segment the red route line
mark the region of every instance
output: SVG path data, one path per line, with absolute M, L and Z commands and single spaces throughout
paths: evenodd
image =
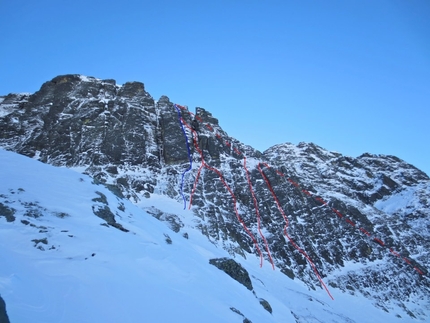
M 333 208 L 332 207 L 332 211 L 341 218 L 344 216 L 337 210 Z M 308 191 L 309 194 L 307 195 L 311 196 L 311 195 Z
M 352 222 L 352 221 L 347 218 L 346 217 L 345 221 L 352 226 L 355 227 L 356 224 Z
M 262 174 L 265 180 L 275 199 L 275 201 L 283 216 L 286 222 L 286 225 L 284 229 L 285 234 L 289 240 L 298 251 L 304 255 L 311 265 L 318 278 L 320 282 L 327 292 L 331 299 L 334 299 L 319 275 L 314 264 L 307 254 L 295 244 L 293 240 L 289 236 L 286 230 L 288 226 L 288 220 L 285 215 L 273 190 L 267 180 L 259 165 L 258 166 L 259 170 Z M 221 174 L 217 172 L 217 170 L 213 169 L 204 162 L 203 155 L 201 151 L 194 140 L 195 145 L 202 159 L 202 164 L 199 169 L 198 174 L 195 181 L 190 200 L 189 208 L 191 207 L 192 201 L 192 196 L 194 193 L 201 170 L 204 166 L 218 173 L 220 177 L 224 184 L 227 188 L 232 196 L 235 203 L 235 210 L 238 217 L 247 232 L 248 232 L 246 227 L 238 215 L 236 207 L 236 200 L 233 193 L 232 193 L 227 185 L 224 181 Z M 255 198 L 250 181 L 249 183 L 254 201 L 254 205 L 256 206 L 256 212 L 258 212 L 258 229 L 265 243 L 273 269 L 274 267 L 273 260 L 271 256 L 270 252 L 268 248 L 267 241 L 262 234 L 260 230 L 260 220 L 259 216 L 258 205 Z M 249 175 L 246 166 L 246 157 L 244 156 L 244 166 L 246 173 L 247 179 Z M 260 259 L 262 259 L 262 255 L 260 250 L 257 245 L 255 240 L 251 234 L 250 235 L 253 239 L 260 254 Z M 195 131 L 184 121 L 183 122 L 193 133 L 195 136 Z M 225 139 L 225 145 L 231 148 L 231 144 Z M 241 154 L 234 146 L 234 150 L 238 155 L 242 155 Z M 222 140 L 222 137 L 216 132 L 216 137 Z M 202 122 L 202 119 L 197 116 L 195 118 Z M 283 176 L 285 175 L 277 171 L 278 175 Z M 266 163 L 263 164 L 270 169 L 270 166 Z M 296 186 L 299 185 L 295 182 Z M 259 265 L 262 266 L 262 263 Z
M 403 260 L 410 265 L 412 265 L 409 259 L 408 259 L 404 257 L 403 256 Z
M 401 257 L 401 255 L 390 248 L 390 252 L 394 255 L 402 259 L 408 264 L 412 266 L 412 263 L 407 258 L 403 257 Z M 385 243 L 380 239 L 375 237 L 371 240 L 382 246 L 385 246 Z M 288 177 L 288 181 L 294 186 L 300 189 L 300 185 Z M 328 205 L 322 198 L 318 197 L 314 197 L 314 199 L 318 201 L 324 205 Z M 341 218 L 343 218 L 343 216 L 339 211 L 334 208 L 331 208 L 332 211 Z M 371 237 L 371 234 L 363 228 L 360 227 L 359 230 L 369 237 Z M 349 224 L 355 228 L 356 224 L 347 218 L 345 216 L 345 221 Z M 421 270 L 416 267 L 412 267 L 421 275 L 425 275 L 424 274 Z M 306 195 L 313 196 L 311 193 L 303 189 L 304 190 L 300 190 L 306 194 Z
M 275 268 L 268 244 L 266 239 L 261 231 L 260 226 L 260 216 L 257 199 L 256 198 L 253 189 L 249 174 L 249 172 L 246 166 L 246 158 L 244 155 L 244 167 L 247 179 L 251 193 L 253 200 L 255 209 L 257 216 L 257 221 L 258 231 L 260 235 L 264 242 L 266 250 L 268 254 L 273 270 L 275 269 Z
M 382 246 L 386 245 L 385 244 L 383 241 L 375 237 L 374 239 L 373 237 L 373 240 Z
M 189 111 L 188 112 L 191 117 L 193 117 L 201 122 L 203 122 L 202 118 Z M 212 126 L 208 123 L 204 125 L 209 129 L 209 130 L 213 132 L 214 130 Z M 187 108 L 182 107 L 178 105 L 180 108 L 185 109 Z
M 394 251 L 390 248 L 390 252 L 402 259 L 408 264 L 412 266 L 412 264 L 409 259 L 405 257 L 401 257 L 398 253 Z M 381 246 L 385 246 L 385 244 L 382 240 L 375 237 L 372 240 L 381 245 Z M 314 197 L 314 199 L 318 201 L 324 205 L 329 205 L 322 198 L 318 197 Z M 300 189 L 300 185 L 296 182 L 289 178 L 287 180 L 294 186 Z M 334 208 L 330 208 L 338 217 L 343 218 L 343 216 L 339 211 Z M 371 234 L 363 228 L 360 227 L 359 230 L 369 237 L 371 237 Z M 356 224 L 349 219 L 345 217 L 345 221 L 349 224 L 354 227 L 356 227 Z M 309 191 L 302 189 L 300 190 L 305 194 L 309 196 L 313 196 Z M 424 274 L 419 268 L 415 267 L 413 267 L 420 275 L 424 275 Z M 275 170 L 277 174 L 281 176 L 285 176 L 285 175 L 277 170 Z M 267 163 L 263 163 L 264 165 L 270 169 L 270 167 Z
M 292 180 L 293 179 L 288 178 L 288 180 L 293 186 L 298 187 L 299 187 L 299 184 Z
M 292 239 L 288 234 L 287 231 L 288 225 L 289 227 L 289 222 L 284 212 L 274 191 L 269 181 L 262 170 L 259 162 L 258 167 L 258 169 L 263 178 L 267 185 L 274 199 L 276 204 L 286 223 L 285 227 L 284 228 L 284 233 L 285 235 L 293 246 L 305 257 L 310 264 L 313 270 L 321 284 L 324 288 L 332 300 L 334 300 L 334 299 L 330 292 L 322 280 L 317 270 L 315 265 L 305 251 L 302 250 Z M 266 163 L 262 163 L 266 166 L 270 168 Z
M 263 256 L 261 251 L 255 238 L 249 230 L 244 222 L 240 216 L 237 209 L 237 202 L 236 198 L 234 194 L 228 185 L 225 181 L 220 171 L 210 166 L 204 161 L 203 152 L 199 149 L 198 143 L 196 139 L 197 135 L 196 131 L 193 129 L 181 118 L 184 125 L 192 131 L 194 144 L 201 157 L 201 164 L 195 181 L 190 199 L 189 208 L 190 210 L 192 203 L 192 197 L 195 191 L 199 177 L 200 177 L 200 173 L 203 167 L 205 167 L 215 172 L 219 177 L 223 184 L 227 189 L 231 196 L 234 204 L 234 209 L 236 216 L 238 220 L 241 224 L 246 232 L 252 240 L 260 256 L 260 266 L 262 266 Z
M 278 175 L 282 177 L 285 177 L 283 176 L 285 175 L 277 170 L 275 170 Z
M 199 179 L 201 171 L 204 166 L 204 164 L 202 163 L 198 170 L 195 181 L 194 182 L 193 188 L 190 196 L 189 209 L 191 208 L 192 203 L 192 199 L 197 186 L 198 179 Z
M 370 233 L 363 228 L 358 229 L 363 232 L 365 234 L 370 237 L 371 236 Z M 390 250 L 391 252 L 391 247 Z
M 390 248 L 391 249 L 389 249 L 392 254 L 398 257 L 400 257 L 400 254 L 395 251 L 394 250 Z
M 311 193 L 308 191 L 303 189 L 302 192 L 309 196 L 311 196 Z
M 300 185 L 296 182 L 289 178 L 286 179 L 294 186 L 300 189 Z M 343 218 L 343 215 L 337 210 L 331 207 L 331 209 L 339 218 Z M 203 162 L 200 168 L 198 172 L 197 181 L 200 174 L 201 168 L 205 166 L 210 169 L 212 168 Z M 385 246 L 384 242 L 378 238 L 374 238 L 373 241 L 378 242 L 381 246 Z M 358 229 L 369 237 L 372 235 L 369 232 L 362 228 Z M 355 227 L 355 223 L 345 217 L 345 221 L 351 225 Z M 313 196 L 309 191 L 302 189 L 301 191 L 305 194 L 309 196 Z M 413 267 L 419 274 L 424 276 L 424 274 L 418 267 Z M 329 205 L 322 199 L 318 197 L 316 199 L 324 205 Z M 410 265 L 412 265 L 410 261 L 406 257 L 401 258 Z M 390 252 L 399 257 L 400 258 L 401 256 L 390 248 Z M 280 176 L 285 177 L 284 174 L 275 169 L 276 173 Z M 223 140 L 219 133 L 215 133 L 216 137 L 221 140 Z M 225 143 L 229 148 L 232 145 L 225 139 Z M 238 151 L 234 146 L 234 151 L 239 155 L 241 155 L 240 151 Z M 201 122 L 204 121 L 198 116 L 194 117 Z M 269 169 L 272 168 L 266 163 L 262 163 Z M 184 106 L 176 105 L 182 109 L 187 110 Z M 194 192 L 197 180 L 195 182 L 192 194 Z M 189 112 L 190 116 L 194 116 L 193 112 Z M 191 205 L 192 195 L 191 194 L 190 203 L 190 207 Z M 205 125 L 210 129 L 210 124 Z M 197 148 L 202 157 L 202 152 Z M 231 194 L 232 194 L 228 186 L 226 186 Z M 219 173 L 220 178 L 223 180 L 221 174 Z M 211 169 L 216 172 L 218 171 Z M 187 125 L 188 129 L 190 127 Z M 203 161 L 203 156 L 201 160 Z M 259 169 L 261 167 L 258 165 Z M 237 205 L 235 204 L 235 209 Z M 260 251 L 258 247 L 256 248 Z M 236 202 L 234 197 L 235 203 Z M 261 251 L 260 256 L 261 258 Z M 274 194 L 274 192 L 271 193 Z
M 273 270 L 274 268 L 274 264 L 268 245 L 267 241 L 261 231 L 260 226 L 260 216 L 258 208 L 258 204 L 255 197 L 249 177 L 248 171 L 246 167 L 246 158 L 244 155 L 244 166 L 251 192 L 256 208 L 258 224 L 258 230 L 264 242 L 266 250 L 268 254 Z M 198 181 L 202 168 L 206 167 L 216 172 L 219 176 L 223 176 L 204 162 L 203 162 L 199 169 L 195 180 L 191 194 L 189 208 L 191 207 L 192 203 L 192 198 L 196 189 Z M 236 154 L 243 155 L 236 147 L 232 147 Z M 256 246 L 260 253 L 260 267 L 262 267 L 262 255 L 260 249 Z M 213 131 L 213 128 L 208 124 L 205 125 L 209 130 Z M 201 150 L 196 146 L 197 149 L 203 160 L 203 156 Z M 222 138 L 219 133 L 216 133 L 216 137 L 222 140 Z M 227 146 L 231 147 L 231 145 L 227 140 L 225 142 Z M 251 237 L 255 243 L 254 237 L 251 234 Z M 191 128 L 182 120 L 190 130 Z M 247 229 L 243 222 L 239 219 L 242 224 Z M 232 193 L 226 185 L 226 187 L 232 195 Z M 195 118 L 202 121 L 200 117 Z M 227 184 L 223 181 L 224 185 Z M 191 113 L 190 111 L 190 115 L 194 115 Z
M 328 205 L 327 204 L 322 198 L 318 197 L 317 197 L 314 199 L 320 202 L 324 205 Z

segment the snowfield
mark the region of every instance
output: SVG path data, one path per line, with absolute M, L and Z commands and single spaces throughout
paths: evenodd
M 250 291 L 225 273 L 208 263 L 211 258 L 230 257 L 226 251 L 213 245 L 194 226 L 192 211 L 183 210 L 183 203 L 171 200 L 164 196 L 155 195 L 137 205 L 116 196 L 104 186 L 94 184 L 90 177 L 66 168 L 58 168 L 0 149 L 0 294 L 5 301 L 8 315 L 11 323 L 126 322 L 246 322 L 245 318 L 252 322 L 419 322 L 406 316 L 401 309 L 387 313 L 374 307 L 369 300 L 361 296 L 346 294 L 332 287 L 333 302 L 323 289 L 310 290 L 298 280 L 292 280 L 266 262 L 261 269 L 256 255 L 236 259 L 249 273 L 254 289 Z M 146 207 L 154 207 L 165 212 L 178 215 L 186 226 L 177 234 L 145 211 Z M 129 232 L 125 232 L 107 224 L 92 211 L 98 207 L 108 207 L 115 216 L 116 221 Z M 273 310 L 270 314 L 260 303 L 260 299 L 266 300 Z M 429 315 L 430 309 L 422 309 Z

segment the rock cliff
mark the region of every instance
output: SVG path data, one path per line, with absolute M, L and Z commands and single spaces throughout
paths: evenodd
M 193 111 L 172 102 L 164 95 L 156 102 L 140 82 L 130 82 L 120 86 L 113 80 L 104 80 L 78 75 L 64 75 L 47 82 L 35 94 L 10 94 L 0 98 L 0 147 L 58 166 L 74 168 L 87 174 L 135 203 L 159 193 L 181 202 L 193 210 L 195 226 L 215 244 L 229 251 L 232 257 L 254 254 L 266 265 L 276 267 L 289 277 L 303 281 L 310 288 L 338 288 L 347 293 L 361 293 L 374 301 L 374 305 L 388 312 L 393 304 L 402 306 L 410 317 L 426 319 L 419 306 L 429 307 L 430 284 L 428 278 L 430 239 L 430 179 L 425 173 L 394 156 L 364 154 L 356 158 L 328 151 L 312 143 L 284 144 L 274 146 L 262 153 L 228 135 L 211 113 L 200 107 Z M 180 217 L 152 209 L 153 214 L 179 231 L 182 227 Z

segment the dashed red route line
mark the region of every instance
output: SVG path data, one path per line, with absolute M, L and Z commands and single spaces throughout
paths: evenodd
M 299 189 L 304 193 L 309 196 L 313 197 L 316 201 L 320 202 L 320 203 L 325 206 L 329 206 L 328 205 L 323 199 L 319 197 L 315 197 L 309 192 L 300 188 L 300 185 L 292 180 L 293 179 L 288 178 L 288 182 L 289 182 L 294 186 Z M 424 276 L 424 273 L 417 267 L 413 265 L 411 261 L 407 258 L 406 257 L 402 257 L 401 255 L 390 248 L 389 249 L 389 250 L 392 254 L 406 262 L 408 265 L 413 266 L 413 269 L 419 273 L 419 274 Z M 376 237 L 372 237 L 370 233 L 366 230 L 360 226 L 359 231 L 360 231 L 367 236 L 373 241 L 383 247 L 387 246 L 386 245 L 382 240 Z M 344 218 L 346 223 L 350 224 L 352 227 L 356 227 L 356 224 L 346 217 L 343 216 L 339 211 L 334 208 L 330 209 L 340 218 Z M 283 173 L 282 176 L 286 176 Z
M 365 234 L 370 237 L 371 236 L 369 232 L 362 228 L 358 229 L 363 232 Z
M 203 154 L 197 144 L 196 148 L 201 156 L 202 158 L 202 164 L 198 171 L 190 199 L 190 205 L 191 207 L 192 196 L 196 188 L 196 184 L 200 175 L 201 169 L 205 167 L 216 172 L 220 177 L 223 183 L 227 188 L 233 199 L 236 214 L 239 220 L 249 235 L 250 235 L 260 254 L 260 259 L 262 259 L 261 249 L 259 249 L 255 239 L 250 233 L 241 219 L 237 212 L 236 203 L 236 199 L 233 193 L 224 180 L 221 173 L 218 170 L 214 169 L 205 163 L 203 158 Z M 329 207 L 327 202 L 326 202 L 320 197 L 316 197 L 310 192 L 301 188 L 299 184 L 290 178 L 288 178 L 281 172 L 275 169 L 275 172 L 280 176 L 286 178 L 289 183 L 298 189 L 304 194 L 310 197 L 312 197 L 323 205 Z M 339 218 L 344 220 L 353 227 L 357 228 L 356 224 L 334 208 L 330 207 L 330 208 Z M 390 252 L 395 256 L 403 260 L 409 265 L 413 266 L 412 262 L 407 258 L 402 256 L 398 253 L 390 248 L 389 247 Z M 311 265 L 318 278 L 332 299 L 332 297 L 326 287 L 320 278 L 313 263 L 309 258 L 305 256 Z M 210 131 L 214 132 L 216 137 L 223 142 L 223 137 L 217 132 L 214 129 L 209 123 L 204 124 Z M 274 266 L 268 247 L 266 239 L 262 236 L 266 249 L 268 252 L 272 266 Z M 246 161 L 246 157 L 235 147 L 233 147 L 233 151 L 238 155 L 244 157 L 244 164 Z M 287 237 L 297 250 L 302 250 L 288 237 L 286 230 L 288 223 L 288 221 L 284 231 Z M 370 238 L 371 238 L 371 234 L 366 230 L 361 227 L 357 229 Z M 382 246 L 386 246 L 384 242 L 378 238 L 374 237 L 372 240 Z M 202 118 L 188 111 L 189 114 L 202 123 L 203 123 Z M 272 188 L 271 192 L 275 199 L 275 202 L 279 208 L 280 206 L 276 196 Z M 418 267 L 414 266 L 413 268 L 420 275 L 424 276 L 424 274 Z M 224 144 L 231 149 L 232 146 L 230 142 L 224 139 Z M 184 124 L 196 135 L 195 131 L 184 121 Z M 247 177 L 249 174 L 245 163 L 244 166 Z M 263 163 L 263 165 L 270 169 L 271 168 L 267 163 Z M 254 200 L 252 185 L 249 186 Z M 187 108 L 177 105 L 182 109 L 187 111 Z M 196 141 L 194 138 L 194 142 L 196 146 Z M 257 216 L 259 218 L 259 210 Z M 256 198 L 253 204 L 255 205 Z M 260 165 L 257 166 L 261 169 Z M 283 213 L 284 219 L 286 218 Z M 261 231 L 258 232 L 262 235 Z M 305 255 L 303 250 L 302 254 Z M 256 208 L 257 213 L 258 208 Z
M 319 281 L 330 297 L 332 299 L 334 299 L 324 282 L 322 280 L 319 274 L 315 265 L 311 259 L 307 254 L 307 253 L 300 248 L 289 235 L 287 231 L 288 225 L 289 227 L 289 222 L 287 217 L 281 206 L 276 194 L 273 189 L 268 179 L 261 168 L 259 163 L 257 167 L 267 186 L 272 195 L 276 205 L 278 209 L 282 215 L 286 223 L 284 227 L 284 234 L 296 250 L 300 252 L 304 256 L 311 266 Z M 270 168 L 266 163 L 262 163 L 267 167 Z
M 183 124 L 192 132 L 194 144 L 196 149 L 200 155 L 201 159 L 201 165 L 199 168 L 194 184 L 192 192 L 190 197 L 189 210 L 192 205 L 192 198 L 196 188 L 201 171 L 204 167 L 216 173 L 219 177 L 224 186 L 225 186 L 230 194 L 233 201 L 234 209 L 237 218 L 246 232 L 252 240 L 260 256 L 260 267 L 262 266 L 263 260 L 263 256 L 261 251 L 255 238 L 249 230 L 244 222 L 240 216 L 237 207 L 237 201 L 235 196 L 233 192 L 224 179 L 220 171 L 217 169 L 208 165 L 204 159 L 203 153 L 198 145 L 197 134 L 195 130 L 191 127 L 182 119 Z
M 271 264 L 273 269 L 275 269 L 274 263 L 268 245 L 267 241 L 263 234 L 261 230 L 261 219 L 256 198 L 253 189 L 251 181 L 250 181 L 248 169 L 246 167 L 246 157 L 242 155 L 242 153 L 235 147 L 233 147 L 234 152 L 239 156 L 243 156 L 244 160 L 244 167 L 251 193 L 256 211 L 257 217 L 257 224 L 258 228 L 257 229 L 263 241 Z M 196 188 L 196 184 L 198 181 L 198 176 L 199 178 L 201 167 L 198 172 L 192 192 L 190 202 L 190 207 L 192 202 L 192 196 Z M 204 124 L 210 131 L 214 132 L 213 127 L 208 124 Z M 202 119 L 197 117 L 193 113 L 189 112 L 190 116 L 195 116 L 196 120 L 202 121 Z M 231 148 L 231 143 L 225 140 L 225 145 Z M 215 133 L 216 137 L 221 140 L 223 140 L 219 133 Z M 262 265 L 262 255 L 260 251 L 260 268 Z M 202 154 L 199 150 L 199 152 L 202 157 Z
M 239 221 L 252 239 L 260 255 L 260 268 L 262 265 L 262 254 L 257 242 L 253 236 L 249 231 L 237 212 L 236 203 L 236 199 L 233 193 L 224 180 L 221 173 L 217 170 L 206 164 L 204 160 L 203 153 L 198 146 L 197 141 L 197 132 L 182 119 L 182 123 L 193 133 L 193 138 L 196 149 L 200 154 L 202 163 L 198 170 L 191 194 L 190 199 L 189 208 L 191 208 L 192 202 L 192 198 L 196 189 L 201 170 L 205 167 L 217 173 L 221 180 L 228 190 L 232 197 L 234 202 L 234 208 Z M 310 258 L 289 236 L 287 232 L 288 220 L 280 205 L 276 195 L 265 177 L 264 173 L 262 173 L 263 177 L 269 185 L 268 186 L 271 191 L 278 206 L 286 222 L 286 225 L 284 229 L 284 233 L 288 239 L 297 250 L 304 255 L 310 264 L 320 282 L 332 300 L 334 299 L 321 278 L 314 264 Z M 258 207 L 258 203 L 255 197 L 250 179 L 248 170 L 246 167 L 246 157 L 235 147 L 232 148 L 237 155 L 243 156 L 245 173 L 246 174 L 257 215 L 258 230 L 265 244 L 265 247 L 269 257 L 273 269 L 275 268 L 273 260 L 268 246 L 267 241 L 261 231 L 261 226 L 260 215 Z M 202 122 L 202 119 L 189 111 L 189 115 Z M 224 139 L 224 144 L 231 149 L 232 146 L 230 142 Z M 223 140 L 219 133 L 214 133 L 218 139 Z M 213 132 L 213 128 L 208 124 L 205 126 Z M 266 163 L 265 163 L 264 164 L 267 168 L 271 167 Z M 282 175 L 283 174 L 277 171 L 278 175 Z
M 235 147 L 233 147 L 233 151 L 238 155 L 243 157 L 244 161 L 243 167 L 244 167 L 245 172 L 250 191 L 252 196 L 256 214 L 257 216 L 257 229 L 263 241 L 273 270 L 275 269 L 274 263 L 271 254 L 267 241 L 261 230 L 261 218 L 258 205 L 257 199 L 256 199 L 252 184 L 250 179 L 249 172 L 246 166 L 246 156 L 245 156 Z M 227 140 L 225 144 L 229 147 L 231 147 L 231 145 Z M 218 133 L 216 134 L 217 138 L 218 138 L 222 140 L 222 138 Z
M 255 209 L 257 216 L 257 225 L 258 231 L 261 237 L 264 242 L 266 251 L 267 251 L 269 259 L 271 263 L 273 269 L 275 269 L 272 257 L 269 248 L 268 244 L 266 239 L 261 231 L 261 225 L 259 209 L 257 200 L 255 196 L 251 181 L 250 179 L 249 172 L 246 166 L 246 158 L 244 155 L 244 167 L 246 176 L 250 190 L 252 196 Z
M 327 202 L 320 197 L 314 197 L 312 193 L 304 189 L 301 189 L 299 184 L 294 181 L 290 178 L 286 179 L 294 186 L 305 194 L 312 197 L 323 205 L 328 206 Z M 350 224 L 352 227 L 356 227 L 355 223 L 346 217 L 343 216 L 339 211 L 334 208 L 330 209 L 340 218 L 344 218 L 346 223 Z M 400 254 L 393 252 L 390 247 L 390 252 L 406 262 L 408 265 L 413 266 L 412 262 L 408 258 L 400 256 Z M 380 239 L 376 237 L 373 237 L 373 241 L 377 243 L 381 246 L 385 246 L 385 243 Z M 359 230 L 367 236 L 371 238 L 371 234 L 365 229 L 360 227 Z M 425 274 L 417 267 L 415 266 L 412 268 L 416 271 L 421 275 Z M 281 176 L 285 178 L 285 175 L 277 170 L 276 169 L 276 173 Z M 270 168 L 267 163 L 263 163 L 269 168 Z

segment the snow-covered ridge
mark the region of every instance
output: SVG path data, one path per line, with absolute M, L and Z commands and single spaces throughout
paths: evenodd
M 426 295 L 429 289 L 426 277 L 430 263 L 429 251 L 429 178 L 412 166 L 392 156 L 365 154 L 356 158 L 328 151 L 312 143 L 276 145 L 262 154 L 225 133 L 210 112 L 200 109 L 193 113 L 183 106 L 181 118 L 167 96 L 156 101 L 145 90 L 142 82 L 129 82 L 118 88 L 113 80 L 101 81 L 88 77 L 86 82 L 76 75 L 65 75 L 45 83 L 27 102 L 14 99 L 13 111 L 0 118 L 0 124 L 4 130 L 0 139 L 0 146 L 54 165 L 73 168 L 92 177 L 95 182 L 107 184 L 115 192 L 138 205 L 160 199 L 175 201 L 187 210 L 186 216 L 176 210 L 164 215 L 147 205 L 142 207 L 175 230 L 189 226 L 204 235 L 207 240 L 236 259 L 246 257 L 258 267 L 260 260 L 248 255 L 262 256 L 264 267 L 272 261 L 278 270 L 295 281 L 302 281 L 308 288 L 320 292 L 321 286 L 311 265 L 285 235 L 285 224 L 290 237 L 309 257 L 331 291 L 366 296 L 375 306 L 391 313 L 400 306 L 405 309 L 403 315 L 423 318 L 426 314 L 418 311 L 405 295 Z M 101 202 L 93 208 L 113 224 L 112 217 Z M 429 304 L 416 297 L 413 301 L 423 307 Z M 196 118 L 198 131 L 194 133 L 191 126 Z M 389 204 L 395 212 L 387 212 Z M 414 194 L 405 194 L 413 189 Z
M 28 101 L 28 97 L 32 94 L 28 93 L 23 93 L 12 93 L 7 96 L 1 97 L 0 95 L 0 118 L 2 118 L 8 115 L 14 111 L 20 103 L 23 103 Z
M 396 320 L 396 315 L 403 315 L 401 310 L 385 313 L 373 308 L 365 298 L 335 293 L 336 302 L 328 302 L 323 292 L 309 292 L 303 285 L 268 267 L 255 267 L 255 257 L 237 259 L 251 274 L 254 292 L 249 291 L 225 274 L 209 264 L 209 259 L 228 256 L 226 252 L 216 247 L 192 227 L 189 212 L 183 211 L 181 204 L 162 196 L 149 200 L 138 207 L 116 196 L 103 186 L 94 184 L 90 177 L 62 168 L 56 168 L 0 149 L 0 169 L 8 169 L 0 184 L 0 206 L 14 211 L 15 221 L 8 221 L 0 215 L 0 258 L 9 260 L 0 266 L 0 293 L 6 302 L 8 314 L 11 322 L 130 322 L 137 322 L 143 319 L 153 322 L 194 321 L 217 322 L 240 322 L 245 318 L 252 322 L 275 322 L 311 320 L 346 322 L 372 322 L 384 320 Z M 141 209 L 148 205 L 180 215 L 187 224 L 183 229 L 187 234 L 187 238 L 166 228 L 164 224 Z M 123 232 L 107 225 L 93 213 L 93 206 L 101 196 L 116 214 L 114 218 L 130 232 Z M 261 298 L 267 300 L 273 310 L 271 314 L 260 305 Z M 360 307 L 347 306 L 352 302 L 360 302 Z M 166 302 L 170 306 L 168 311 L 164 310 Z M 366 314 L 360 309 L 367 307 Z
M 110 80 L 100 79 L 95 77 L 78 74 L 78 76 L 82 82 L 92 82 L 107 83 L 111 84 L 113 83 L 119 88 L 123 85 L 115 84 L 117 83 L 113 80 L 109 79 Z
M 94 77 L 90 77 L 82 75 L 79 75 L 80 79 L 84 82 L 90 82 L 97 81 L 101 81 L 101 79 L 98 79 Z

